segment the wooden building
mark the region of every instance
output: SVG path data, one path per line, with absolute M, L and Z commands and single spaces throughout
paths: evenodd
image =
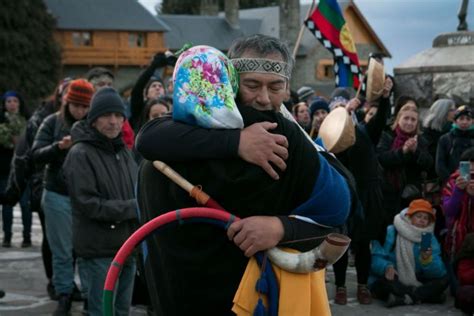
M 149 64 L 152 57 L 159 51 L 165 51 L 164 35 L 169 29 L 160 19 L 155 17 L 135 0 L 43 0 L 51 13 L 57 20 L 57 28 L 55 32 L 55 37 L 60 44 L 62 51 L 62 70 L 63 76 L 82 76 L 92 67 L 101 66 L 110 68 L 116 74 L 116 85 L 119 89 L 128 86 L 136 79 L 141 68 Z

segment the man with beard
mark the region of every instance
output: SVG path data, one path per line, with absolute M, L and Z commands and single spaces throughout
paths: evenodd
M 277 112 L 286 96 L 293 61 L 286 46 L 277 39 L 261 35 L 255 35 L 235 41 L 228 53 L 240 77 L 237 103 L 246 128 L 242 130 L 210 130 L 184 124 L 167 119 L 153 120 L 144 127 L 137 139 L 137 148 L 147 160 L 164 160 L 192 183 L 199 184 L 227 210 L 243 219 L 230 225 L 226 236 L 219 228 L 198 224 L 163 230 L 147 240 L 146 273 L 155 310 L 159 315 L 186 315 L 190 314 L 231 315 L 232 300 L 246 266 L 248 259 L 256 253 L 276 246 L 281 243 L 298 239 L 325 235 L 335 230 L 345 222 L 350 204 L 349 187 L 342 175 L 315 148 L 296 125 Z M 171 210 L 197 205 L 186 193 L 153 168 L 149 161 L 142 165 L 139 175 L 138 198 L 142 223 Z M 298 211 L 311 198 L 317 201 L 315 208 L 330 217 L 333 213 L 342 213 L 331 227 L 321 227 L 314 219 L 313 214 Z M 296 245 L 301 252 L 314 247 L 319 243 L 314 241 Z M 329 309 L 326 297 L 318 302 L 328 313 Z M 321 283 L 324 290 L 324 278 L 321 270 Z

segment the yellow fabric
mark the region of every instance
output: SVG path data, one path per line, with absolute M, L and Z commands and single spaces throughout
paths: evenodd
M 320 316 L 331 315 L 325 284 L 325 269 L 308 274 L 301 274 L 291 273 L 273 265 L 272 266 L 278 282 L 280 291 L 279 298 L 279 316 Z M 232 310 L 237 316 L 252 316 L 260 294 L 256 292 L 255 287 L 256 283 L 260 276 L 260 269 L 255 259 L 251 258 L 248 263 L 247 267 L 233 300 L 234 304 Z M 267 306 L 266 295 L 262 295 L 265 306 Z

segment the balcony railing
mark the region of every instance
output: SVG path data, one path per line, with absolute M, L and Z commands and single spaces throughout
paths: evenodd
M 84 47 L 63 47 L 62 52 L 62 63 L 65 65 L 112 65 L 116 67 L 119 66 L 143 66 L 149 64 L 153 55 L 160 51 L 159 49 L 143 48 L 106 48 Z

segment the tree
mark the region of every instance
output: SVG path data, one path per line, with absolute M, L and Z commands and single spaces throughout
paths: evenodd
M 53 17 L 48 13 L 45 5 L 42 0 L 0 0 L 1 7 L 0 14 L 0 66 L 0 94 L 10 89 L 18 92 L 28 101 L 36 101 L 49 95 L 53 92 L 59 78 L 61 56 L 59 47 L 54 40 L 53 33 L 56 23 Z

